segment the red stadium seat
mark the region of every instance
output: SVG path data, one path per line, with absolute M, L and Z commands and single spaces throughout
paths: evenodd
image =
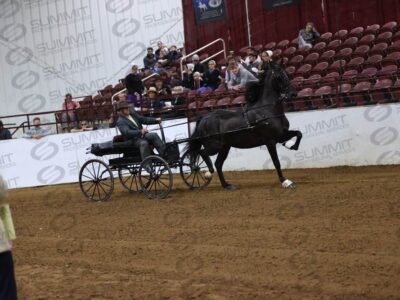
M 339 96 L 336 99 L 338 106 L 342 106 L 341 103 L 344 103 L 344 106 L 351 106 L 355 105 L 354 101 L 350 98 L 348 94 L 350 93 L 352 89 L 352 85 L 349 83 L 344 83 L 337 86 L 337 92 Z
M 364 68 L 359 75 L 361 77 L 372 78 L 377 75 L 378 69 L 375 67 L 367 67 L 369 68 Z
M 333 38 L 336 39 L 345 40 L 348 34 L 348 30 L 344 29 L 342 29 L 338 31 L 334 34 Z
M 295 73 L 295 74 L 300 75 L 304 77 L 307 77 L 310 72 L 312 68 L 313 67 L 309 64 L 305 64 L 301 66 L 300 66 Z
M 295 86 L 299 86 L 303 83 L 304 79 L 305 78 L 301 76 L 297 76 L 291 80 L 291 84 Z
M 314 52 L 312 53 L 311 53 L 305 58 L 303 62 L 306 63 L 313 65 L 315 65 L 316 64 L 318 60 L 320 55 L 318 54 L 320 53 Z
M 369 56 L 367 60 L 365 61 L 364 66 L 372 66 L 379 67 L 381 63 L 382 59 L 382 55 L 378 54 L 374 54 L 376 55 Z
M 381 27 L 380 32 L 395 32 L 398 28 L 398 23 L 394 21 L 390 21 L 392 22 L 389 22 L 385 24 Z
M 359 38 L 361 38 L 362 37 L 364 32 L 364 28 L 362 27 L 358 27 L 354 28 L 349 32 L 348 37 L 352 37 L 353 36 Z
M 320 62 L 311 70 L 311 74 L 320 74 L 321 76 L 325 75 L 328 68 L 329 64 L 328 62 Z
M 312 49 L 312 51 L 320 53 L 323 52 L 326 47 L 327 44 L 324 42 L 320 42 L 316 44 L 315 44 Z
M 290 48 L 286 48 L 283 52 L 283 56 L 288 57 L 290 59 L 295 53 L 297 49 L 294 47 L 288 47 Z
M 290 42 L 289 40 L 283 40 L 279 42 L 276 47 L 279 49 L 283 49 L 282 50 L 287 48 L 289 46 Z
M 290 66 L 285 69 L 285 70 L 287 74 L 289 77 L 293 76 L 294 72 L 295 74 L 296 68 L 294 66 Z
M 231 98 L 229 97 L 225 97 L 223 98 L 218 100 L 217 105 L 220 107 L 227 107 L 229 106 L 231 102 Z
M 363 82 L 359 82 L 354 86 L 353 91 L 355 94 L 353 95 L 353 99 L 358 105 L 362 105 L 371 104 L 372 102 L 371 96 L 370 96 L 369 92 L 371 89 L 371 83 L 367 81 L 361 81 Z
M 375 35 L 377 34 L 380 28 L 380 25 L 378 24 L 373 24 L 375 25 L 371 25 L 367 26 L 367 27 L 364 32 L 364 35 L 372 34 Z
M 298 38 L 297 37 L 293 39 L 292 39 L 289 45 L 290 46 L 294 46 L 292 47 L 298 48 L 299 43 L 298 42 Z
M 377 44 L 376 44 L 373 46 L 370 52 L 370 55 L 378 54 L 382 55 L 382 56 L 386 54 L 386 51 L 388 47 L 388 44 L 384 42 L 381 43 Z
M 200 55 L 199 60 L 200 58 L 200 62 L 204 60 L 209 57 L 209 54 L 207 53 L 203 53 L 205 54 Z
M 341 41 L 337 39 L 334 40 L 330 42 L 329 43 L 326 48 L 326 49 L 331 50 L 335 50 L 339 48 L 341 44 Z
M 382 66 L 390 65 L 394 64 L 400 66 L 400 51 L 398 52 L 393 52 L 387 55 L 381 62 Z
M 276 46 L 276 42 L 271 42 L 267 43 L 264 47 L 264 49 L 269 50 L 275 50 Z
M 307 79 L 305 81 L 306 84 L 311 85 L 315 85 L 319 83 L 322 77 L 321 74 L 316 74 L 312 75 Z
M 395 42 L 400 40 L 400 30 L 398 31 L 394 34 L 394 35 L 392 39 L 392 42 Z
M 361 69 L 364 62 L 365 61 L 364 58 L 360 57 L 356 57 L 352 59 L 351 59 L 349 63 L 346 66 L 346 68 L 347 70 L 352 69 L 360 70 Z
M 188 109 L 191 110 L 196 110 L 197 108 L 197 101 L 194 101 L 188 104 Z
M 346 39 L 341 45 L 342 48 L 350 48 L 355 49 L 357 45 L 358 39 L 357 37 L 350 37 Z
M 367 45 L 371 47 L 373 44 L 375 39 L 375 35 L 373 34 L 370 34 L 363 36 L 358 42 L 359 47 L 361 45 Z
M 304 58 L 303 55 L 297 55 L 295 56 L 290 60 L 288 64 L 291 65 L 298 67 L 297 66 L 302 62 Z
M 305 88 L 301 90 L 300 90 L 297 95 L 297 101 L 294 101 L 293 103 L 296 109 L 300 110 L 304 110 L 306 105 L 308 109 L 313 109 L 313 106 L 311 102 L 310 103 L 310 99 L 313 95 L 313 89 L 311 88 Z
M 311 97 L 313 94 L 313 89 L 311 88 L 306 88 L 302 89 L 302 90 L 298 92 L 297 97 L 300 98 Z
M 381 89 L 388 88 L 392 87 L 393 83 L 394 82 L 390 79 L 381 79 L 377 81 L 373 88 L 376 89 Z
M 258 52 L 262 50 L 263 49 L 263 45 L 262 44 L 258 44 L 252 47 Z
M 339 59 L 343 59 L 347 61 L 349 61 L 351 58 L 352 52 L 353 54 L 353 49 L 351 48 L 344 48 L 342 49 L 336 54 L 336 58 Z
M 322 98 L 321 99 L 325 107 L 328 107 L 332 105 L 332 100 L 329 95 L 333 94 L 332 93 L 332 87 L 330 86 L 322 86 L 314 92 L 314 96 Z M 324 108 L 319 105 L 317 105 L 318 107 L 322 108 Z M 314 104 L 316 104 L 316 101 L 313 101 Z
M 209 109 L 215 107 L 217 103 L 217 100 L 213 99 L 211 99 L 206 101 L 205 101 L 202 106 L 202 108 Z
M 321 82 L 326 83 L 331 83 L 335 82 L 338 78 L 339 80 L 340 74 L 337 72 L 331 72 L 326 75 L 326 76 L 321 79 Z
M 331 32 L 327 32 L 323 34 L 319 37 L 319 41 L 326 42 L 324 43 L 328 43 L 332 40 L 333 34 Z
M 245 97 L 244 95 L 241 95 L 232 100 L 231 104 L 234 105 L 239 105 L 243 106 L 246 102 Z
M 361 57 L 365 59 L 368 57 L 368 53 L 370 50 L 370 46 L 366 45 L 361 45 L 356 48 L 352 55 L 353 58 L 357 57 Z
M 340 59 L 335 61 L 329 66 L 329 70 L 338 72 L 342 73 L 347 62 L 343 59 Z
M 344 72 L 342 76 L 343 80 L 348 81 L 350 81 L 357 77 L 358 73 L 358 71 L 354 69 L 350 69 L 352 70 L 348 70 Z
M 393 34 L 392 32 L 384 32 L 380 34 L 376 37 L 375 42 L 375 43 L 379 43 L 383 42 L 386 43 L 390 43 L 392 38 Z
M 398 41 L 397 41 L 393 43 L 388 47 L 387 52 L 388 53 L 396 52 L 400 52 L 400 40 Z
M 374 91 L 373 93 L 373 97 L 375 101 L 381 104 L 386 103 L 394 102 L 394 97 L 390 90 L 394 82 L 390 79 L 379 79 L 373 87 Z
M 241 48 L 240 48 L 238 52 L 243 56 L 247 55 L 247 52 L 249 48 L 249 46 L 245 46 Z
M 382 76 L 390 76 L 398 72 L 399 69 L 397 65 L 391 64 L 393 65 L 387 65 L 382 68 L 378 73 L 377 75 Z
M 300 48 L 299 48 L 296 53 L 297 54 L 299 54 L 305 56 L 309 54 L 311 49 L 309 46 L 305 46 Z
M 337 53 L 333 50 L 329 50 L 325 52 L 320 56 L 320 61 L 324 61 L 331 62 L 333 61 L 336 54 Z
M 348 83 L 344 83 L 344 84 L 339 85 L 337 89 L 339 93 L 349 93 L 352 89 L 352 85 Z

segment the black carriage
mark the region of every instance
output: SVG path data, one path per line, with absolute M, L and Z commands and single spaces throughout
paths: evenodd
M 142 161 L 139 150 L 133 146 L 131 141 L 125 141 L 122 136 L 116 136 L 113 140 L 104 143 L 92 144 L 88 152 L 100 157 L 107 156 L 112 156 L 112 158 L 106 159 L 91 159 L 85 162 L 80 171 L 79 176 L 79 181 L 81 190 L 87 199 L 91 201 L 105 201 L 109 199 L 112 194 L 114 189 L 115 173 L 125 190 L 131 193 L 138 193 L 142 192 L 152 199 L 163 199 L 171 192 L 173 184 L 173 173 L 171 169 L 178 169 L 181 177 L 186 185 L 192 189 L 198 189 L 203 188 L 209 184 L 211 179 L 207 166 L 203 158 L 198 154 L 190 155 L 186 151 L 181 157 L 179 147 L 180 144 L 188 142 L 188 139 L 175 140 L 171 142 L 165 143 L 165 137 L 162 125 L 160 125 L 162 139 L 166 145 L 166 150 L 163 158 L 155 154 L 147 157 Z

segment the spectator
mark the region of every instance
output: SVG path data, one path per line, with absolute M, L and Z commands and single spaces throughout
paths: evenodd
M 90 128 L 87 121 L 81 121 L 80 124 L 79 128 L 76 129 L 72 129 L 71 132 L 79 132 L 88 131 L 92 131 L 93 129 L 91 126 Z
M 243 62 L 246 69 L 254 75 L 254 76 L 258 76 L 259 62 L 257 61 L 258 57 L 257 53 L 253 52 L 250 52 L 245 61 Z
M 3 140 L 12 139 L 12 137 L 10 131 L 8 129 L 4 128 L 3 122 L 0 119 L 0 140 Z
M 158 97 L 157 96 L 158 91 L 157 90 L 155 87 L 150 87 L 148 91 L 147 92 L 147 97 L 145 105 L 144 104 L 145 111 L 149 111 L 151 116 L 152 114 L 153 116 L 154 111 L 160 109 L 164 107 L 165 105 L 164 101 L 160 101 Z
M 265 78 L 266 77 L 264 77 L 268 70 L 272 68 L 276 68 L 279 67 L 277 63 L 273 60 L 273 52 L 270 50 L 266 50 L 268 51 L 263 51 L 261 54 L 261 58 L 262 62 L 259 67 L 259 71 L 258 71 L 260 82 L 263 82 Z
M 167 50 L 163 48 L 163 49 L 160 50 L 160 53 L 158 61 L 160 67 L 161 66 L 162 68 L 166 68 L 170 66 L 171 61 L 170 56 Z
M 61 120 L 62 121 L 61 125 L 63 132 L 68 130 L 69 126 L 69 123 L 73 122 L 72 123 L 72 127 L 76 127 L 77 126 L 75 109 L 79 109 L 80 107 L 79 103 L 73 100 L 72 96 L 69 92 L 65 95 L 65 99 L 64 102 L 62 106 L 62 110 L 67 112 L 62 113 Z
M 252 74 L 250 72 L 240 65 L 236 63 L 233 67 L 231 73 L 231 78 L 229 82 L 228 83 L 228 88 L 229 90 L 240 91 L 245 90 L 246 86 L 250 83 L 254 82 L 258 82 L 258 79 Z
M 164 44 L 162 41 L 158 41 L 157 44 L 158 48 L 155 52 L 156 59 L 158 60 L 160 56 L 160 52 L 162 49 L 166 49 L 168 52 L 168 49 Z
M 204 86 L 204 82 L 202 76 L 199 72 L 194 72 L 193 75 L 193 81 L 194 85 L 193 88 L 194 89 L 198 90 Z M 204 90 L 201 90 L 197 92 L 201 92 Z
M 217 69 L 216 68 L 216 63 L 214 60 L 210 60 L 208 63 L 208 69 L 204 74 L 204 81 L 205 85 L 213 90 L 217 89 L 221 82 L 220 73 L 221 72 Z
M 144 86 L 143 85 L 141 76 L 137 65 L 133 65 L 130 74 L 126 76 L 125 80 L 125 84 L 128 92 L 128 101 L 132 103 L 136 106 L 137 106 L 138 101 L 140 104 L 141 97 L 144 90 Z
M 147 50 L 147 55 L 144 57 L 143 61 L 145 70 L 146 69 L 152 69 L 157 61 L 156 57 L 153 52 L 153 48 L 152 47 L 148 47 Z
M 225 72 L 225 83 L 227 87 L 229 82 L 232 76 L 231 77 L 231 72 L 233 68 L 236 64 L 236 60 L 235 60 L 234 56 L 228 56 L 227 59 L 227 64 Z
M 161 77 L 157 77 L 155 81 L 154 87 L 156 88 L 157 96 L 166 96 L 171 94 L 171 90 L 168 84 L 165 84 Z
M 12 243 L 11 241 L 15 239 L 15 231 L 13 223 L 9 206 L 6 201 L 7 195 L 7 185 L 3 178 L 0 175 L 0 299 L 11 300 L 17 300 L 17 294 L 15 276 L 13 259 L 11 250 L 12 248 Z
M 171 89 L 177 87 L 181 87 L 182 85 L 182 80 L 180 78 L 179 74 L 176 72 L 175 72 L 171 74 L 171 77 L 169 85 L 170 85 Z
M 165 69 L 162 67 L 161 66 L 159 62 L 157 61 L 154 66 L 152 70 L 155 73 L 160 73 L 165 72 Z
M 175 63 L 176 59 L 177 60 L 179 56 L 177 49 L 178 48 L 174 45 L 173 45 L 171 46 L 170 46 L 169 50 L 170 60 L 171 58 L 171 63 Z
M 205 71 L 205 67 L 200 63 L 200 59 L 198 55 L 196 54 L 195 53 L 192 57 L 193 65 L 194 63 L 193 73 L 198 72 L 203 76 L 203 75 Z
M 309 46 L 311 49 L 314 44 L 316 40 L 320 35 L 316 29 L 315 28 L 313 23 L 312 22 L 308 22 L 305 29 L 301 29 L 299 32 L 298 39 L 299 48 L 301 48 L 305 46 Z
M 184 87 L 188 89 L 194 89 L 193 75 L 193 71 L 194 65 L 192 64 L 188 64 L 183 66 L 184 70 L 183 71 L 183 78 L 182 83 L 183 87 Z
M 30 129 L 29 129 L 23 134 L 23 138 L 41 139 L 42 138 L 44 137 L 52 134 L 50 130 L 45 129 L 41 127 L 41 121 L 39 117 L 35 117 L 33 120 L 33 123 L 34 127 Z

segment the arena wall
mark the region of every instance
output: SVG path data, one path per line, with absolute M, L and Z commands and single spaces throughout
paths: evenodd
M 354 166 L 400 164 L 400 141 L 399 137 L 400 125 L 400 104 L 388 104 L 382 105 L 291 113 L 287 114 L 292 129 L 300 129 L 304 135 L 299 151 L 291 151 L 279 145 L 278 151 L 281 162 L 283 168 L 314 168 L 349 165 Z M 90 154 L 86 154 L 88 147 L 93 143 L 108 141 L 117 133 L 116 129 L 106 129 L 89 132 L 54 135 L 38 140 L 19 139 L 0 141 L 0 171 L 2 175 L 8 182 L 10 188 L 16 188 L 64 183 L 77 182 L 80 168 L 86 160 L 96 157 Z M 273 165 L 265 146 L 247 150 L 232 149 L 224 167 L 225 170 L 249 170 L 272 169 Z M 165 127 L 176 124 L 180 125 L 164 129 L 168 141 L 187 137 L 188 128 L 184 119 L 163 122 Z M 155 129 L 154 125 L 148 129 Z M 107 160 L 105 156 L 101 159 Z
M 135 63 L 142 67 L 147 46 L 156 46 L 157 40 L 161 39 L 168 45 L 175 44 L 180 47 L 184 43 L 182 5 L 181 0 L 164 1 L 160 0 L 109 0 L 105 1 L 89 0 L 14 0 L 12 1 L 0 1 L 0 67 L 1 71 L 0 90 L 0 116 L 56 110 L 60 109 L 65 94 L 69 92 L 76 96 L 92 95 L 109 84 L 114 85 L 130 71 L 131 64 Z M 6 124 L 13 120 L 7 119 Z

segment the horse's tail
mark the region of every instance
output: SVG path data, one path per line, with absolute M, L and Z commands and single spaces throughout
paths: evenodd
M 190 137 L 189 141 L 186 147 L 185 146 L 185 150 L 189 151 L 189 153 L 194 154 L 199 152 L 202 146 L 201 133 L 200 135 L 199 125 L 200 121 L 201 120 L 197 121 L 195 130 L 194 132 Z

